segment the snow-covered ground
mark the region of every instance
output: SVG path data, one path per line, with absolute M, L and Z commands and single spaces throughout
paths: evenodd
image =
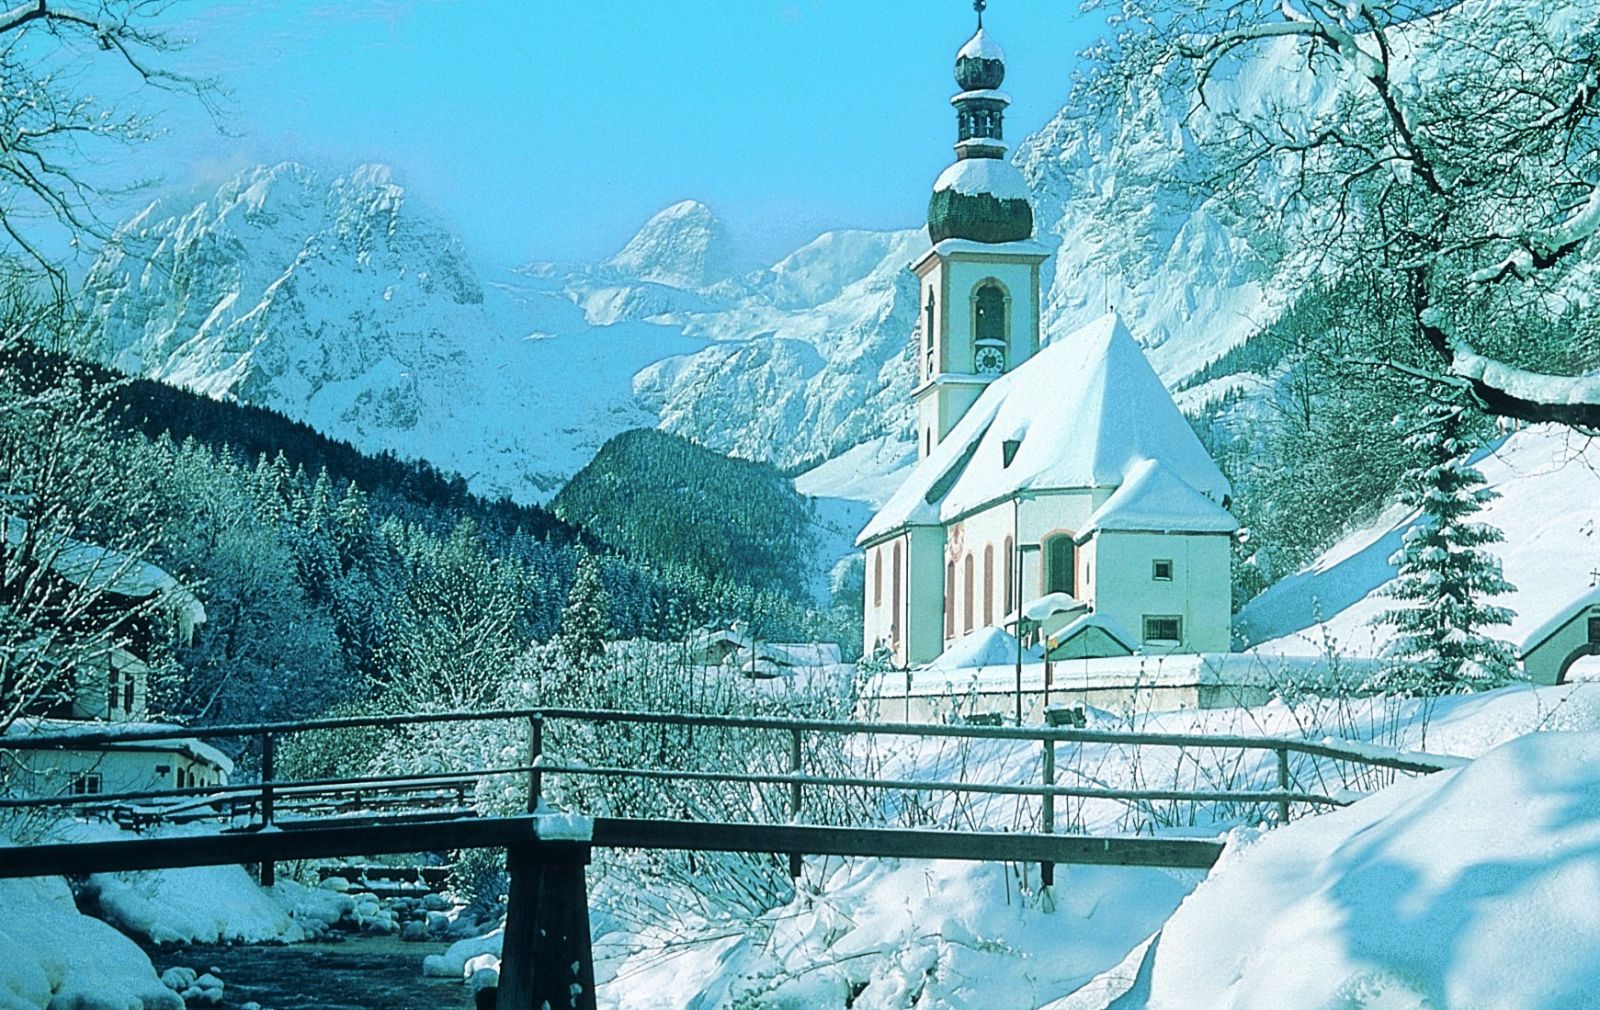
M 0 1010 L 32 1010 L 113 1007 L 130 1010 L 183 1010 L 183 1000 L 160 982 L 147 956 L 135 943 L 109 925 L 78 913 L 69 886 L 60 878 L 0 880 Z
M 1419 779 L 1322 781 L 1321 788 L 1355 787 L 1375 794 L 1336 814 L 1302 818 L 1284 830 L 1257 831 L 1257 818 L 1230 811 L 1151 807 L 1132 819 L 1122 803 L 1071 804 L 1063 823 L 1099 830 L 1149 830 L 1228 837 L 1229 847 L 1213 876 L 1142 868 L 1059 867 L 1054 889 L 1041 890 L 1036 867 L 913 860 L 807 860 L 803 891 L 789 904 L 758 916 L 721 915 L 691 903 L 645 927 L 610 913 L 605 882 L 596 887 L 596 950 L 602 1007 L 917 1007 L 1106 1010 L 1138 977 L 1145 980 L 1115 1008 L 1411 1010 L 1463 1006 L 1538 1008 L 1584 1006 L 1570 995 L 1594 979 L 1580 953 L 1600 926 L 1589 913 L 1600 879 L 1584 861 L 1600 825 L 1600 684 L 1554 688 L 1518 687 L 1436 703 L 1369 699 L 1124 716 L 1090 712 L 1092 726 L 1319 738 L 1332 735 L 1471 758 L 1491 753 L 1484 766 Z M 1061 746 L 1057 763 L 1064 782 L 1073 768 L 1102 783 L 1226 781 L 1236 787 L 1270 784 L 1273 758 L 1143 756 L 1116 746 Z M 1038 745 L 988 742 L 891 748 L 875 759 L 890 773 L 1032 782 L 1039 773 Z M 1534 1002 L 1544 918 L 1560 923 L 1585 915 L 1581 928 L 1552 952 L 1550 992 L 1566 1000 Z M 965 814 L 976 827 L 1030 827 L 1012 798 L 970 803 Z M 494 962 L 497 936 L 432 962 L 432 969 L 466 975 Z M 1499 972 L 1509 980 L 1497 1003 L 1484 988 Z M 1307 777 L 1333 773 L 1324 762 L 1296 766 Z M 1447 978 L 1467 955 L 1474 961 L 1460 979 Z M 1146 940 L 1161 937 L 1146 961 Z
M 1505 575 L 1518 591 L 1502 601 L 1516 612 L 1515 621 L 1502 635 L 1517 645 L 1555 613 L 1591 589 L 1600 570 L 1600 536 L 1595 509 L 1572 507 L 1600 497 L 1600 446 L 1591 438 L 1564 428 L 1541 426 L 1516 432 L 1481 453 L 1476 463 L 1499 498 L 1480 513 L 1480 520 L 1501 529 L 1506 540 L 1487 549 L 1502 560 Z M 1388 602 L 1375 594 L 1397 572 L 1390 560 L 1416 515 L 1394 507 L 1369 526 L 1352 533 L 1303 570 L 1280 581 L 1244 607 L 1235 620 L 1235 632 L 1256 651 L 1270 654 L 1315 655 L 1332 648 L 1349 655 L 1374 655 L 1389 633 L 1368 623 Z
M 1113 867 L 1058 867 L 1055 887 L 1043 889 L 1035 866 L 940 861 L 807 859 L 801 892 L 781 907 L 746 915 L 672 888 L 625 871 L 621 880 L 596 870 L 594 888 L 597 970 L 603 1007 L 801 1007 L 1164 1010 L 1510 1008 L 1534 1010 L 1579 1007 L 1600 977 L 1589 952 L 1600 939 L 1600 851 L 1600 683 L 1549 688 L 1519 687 L 1437 701 L 1366 699 L 1279 701 L 1257 708 L 1136 714 L 1089 711 L 1090 727 L 1354 740 L 1480 760 L 1424 779 L 1340 772 L 1327 761 L 1298 760 L 1294 770 L 1304 788 L 1372 794 L 1338 813 L 1302 817 L 1285 829 L 1261 829 L 1268 813 L 1196 805 L 1061 801 L 1058 829 L 1227 837 L 1229 848 L 1213 873 Z M 63 881 L 0 882 L 0 923 L 0 1010 L 112 1005 L 176 1010 L 143 954 L 110 926 L 78 914 Z M 298 939 L 353 911 L 349 895 L 285 884 L 264 892 L 238 867 L 95 876 L 90 882 L 106 918 L 139 935 L 159 940 Z M 1273 755 L 1137 750 L 1118 745 L 1059 744 L 1058 782 L 1259 788 L 1276 782 Z M 890 776 L 1038 781 L 1040 745 L 1006 741 L 882 740 L 854 755 L 863 767 Z M 1036 829 L 1036 802 L 972 797 L 961 808 L 963 824 L 994 830 Z M 429 950 L 428 972 L 466 978 L 496 963 L 498 936 Z M 892 824 L 949 813 L 930 797 L 885 796 L 879 811 Z M 707 861 L 700 873 L 742 872 L 737 862 Z M 113 829 L 78 827 L 73 837 L 101 836 Z
M 1141 964 L 1121 966 L 1122 987 L 1107 979 L 1094 987 L 1095 998 L 1062 1001 L 1053 1010 L 1197 1010 L 1282 1010 L 1478 1008 L 1482 1010 L 1556 1010 L 1592 1006 L 1600 983 L 1600 962 L 1593 957 L 1600 930 L 1600 733 L 1536 733 L 1502 744 L 1464 768 L 1397 784 L 1354 807 L 1260 835 L 1238 832 L 1211 874 L 1178 908 Z M 1108 997 L 1121 987 L 1130 990 L 1114 1002 Z

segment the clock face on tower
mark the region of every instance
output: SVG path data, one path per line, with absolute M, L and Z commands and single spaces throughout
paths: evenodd
M 996 346 L 981 346 L 976 349 L 974 362 L 976 370 L 979 374 L 994 375 L 1002 373 L 1005 368 L 1005 357 L 1003 348 Z

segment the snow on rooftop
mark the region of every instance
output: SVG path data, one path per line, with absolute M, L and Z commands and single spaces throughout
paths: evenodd
M 111 723 L 99 720 L 76 720 L 24 717 L 16 720 L 4 731 L 4 735 L 61 737 L 90 736 L 108 733 L 144 733 L 172 730 L 172 736 L 139 741 L 87 745 L 92 749 L 164 750 L 178 753 L 210 763 L 229 776 L 235 768 L 232 759 L 216 748 L 189 735 L 196 730 L 171 723 L 140 721 L 122 721 Z
M 1560 630 L 1582 611 L 1592 606 L 1600 606 L 1600 585 L 1582 594 L 1554 613 L 1544 622 L 1528 634 L 1523 640 L 1520 651 L 1524 654 L 1538 647 Z
M 1071 613 L 1088 609 L 1088 604 L 1075 598 L 1065 592 L 1053 592 L 1041 596 L 1032 600 L 1023 606 L 1022 615 L 1025 620 L 1038 623 L 1057 615 Z M 1014 609 L 1005 616 L 1003 624 L 1014 625 L 1018 617 Z
M 1018 656 L 1019 644 L 1017 639 L 1002 628 L 987 626 L 967 633 L 925 668 L 931 670 L 963 670 L 1014 664 Z M 1037 648 L 1023 647 L 1020 654 L 1025 663 L 1039 662 L 1043 657 Z
M 138 599 L 160 596 L 162 606 L 172 612 L 180 621 L 183 635 L 191 634 L 194 626 L 206 622 L 204 606 L 189 590 L 163 569 L 113 549 L 61 537 L 58 544 L 40 543 L 36 549 L 49 559 L 50 568 L 61 576 L 93 592 L 103 591 Z M 26 543 L 28 524 L 19 518 L 8 516 L 4 518 L 4 537 L 9 546 L 21 546 Z
M 970 100 L 987 99 L 1010 104 L 1011 98 L 1007 92 L 995 89 L 975 89 L 960 92 L 950 98 L 950 103 L 954 104 L 964 101 Z
M 994 380 L 935 450 L 914 469 L 903 486 L 865 528 L 856 541 L 861 545 L 908 526 L 950 522 L 1012 496 L 1059 490 L 1120 486 L 1138 464 L 1153 459 L 1194 491 L 1220 503 L 1232 490 L 1117 315 L 1109 314 L 1051 342 L 1025 363 Z M 1003 442 L 1021 439 L 1010 465 L 1005 464 Z
M 1095 512 L 1083 536 L 1101 530 L 1151 532 L 1232 533 L 1240 527 L 1237 520 L 1219 504 L 1190 485 L 1157 460 L 1145 459 L 1131 467 L 1122 486 Z
M 1032 195 L 1020 172 L 1006 160 L 995 158 L 969 158 L 959 160 L 945 169 L 935 182 L 934 191 L 952 190 L 961 195 L 972 196 L 988 194 L 1002 200 L 1030 200 Z
M 1004 61 L 1005 57 L 1002 49 L 987 32 L 984 28 L 980 27 L 976 32 L 961 48 L 957 54 L 957 60 L 969 58 Z
M 1097 613 L 1089 613 L 1080 617 L 1049 637 L 1052 648 L 1067 642 L 1081 634 L 1090 630 L 1100 630 L 1115 640 L 1131 652 L 1139 651 L 1139 641 L 1127 632 L 1120 623 L 1108 615 Z

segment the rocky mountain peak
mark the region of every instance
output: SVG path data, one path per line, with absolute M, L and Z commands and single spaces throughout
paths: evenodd
M 732 273 L 732 261 L 724 224 L 704 203 L 686 199 L 655 214 L 619 252 L 605 262 L 604 266 L 636 278 L 682 288 L 701 289 L 726 278 Z

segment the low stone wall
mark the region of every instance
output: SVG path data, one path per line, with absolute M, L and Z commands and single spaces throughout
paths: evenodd
M 1260 706 L 1268 701 L 1288 676 L 1302 682 L 1327 669 L 1321 659 L 1265 658 L 1244 654 L 1201 654 L 1157 657 L 1135 657 L 1065 661 L 1051 666 L 1048 687 L 1042 662 L 1023 665 L 1021 695 L 1024 723 L 1043 723 L 1046 709 L 1080 705 L 1121 713 Z M 972 670 L 925 670 L 885 673 L 864 694 L 857 707 L 857 717 L 867 721 L 944 722 L 994 715 L 1014 719 L 1018 695 L 1015 667 L 989 667 Z

